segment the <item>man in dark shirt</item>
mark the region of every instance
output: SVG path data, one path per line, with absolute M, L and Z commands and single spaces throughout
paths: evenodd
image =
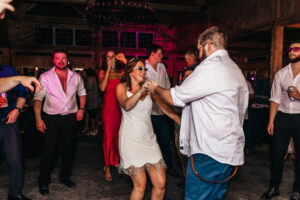
M 0 145 L 3 154 L 6 160 L 9 170 L 9 184 L 10 186 L 9 191 L 8 200 L 28 200 L 21 192 L 23 181 L 22 151 L 21 144 L 21 139 L 19 131 L 19 126 L 17 121 L 20 111 L 23 107 L 26 101 L 26 89 L 21 85 L 19 85 L 14 88 L 6 92 L 0 94 Z M 17 75 L 17 72 L 13 68 L 4 65 L 0 65 L 0 78 L 4 77 L 8 77 Z M 15 96 L 17 98 L 15 101 Z

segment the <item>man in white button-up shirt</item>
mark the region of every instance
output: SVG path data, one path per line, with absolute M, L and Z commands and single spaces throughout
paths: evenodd
M 292 42 L 288 49 L 289 57 L 291 63 L 281 69 L 277 72 L 273 81 L 271 92 L 269 121 L 267 129 L 269 134 L 273 136 L 273 141 L 271 155 L 271 176 L 270 187 L 268 191 L 262 195 L 262 199 L 271 199 L 275 196 L 279 196 L 279 185 L 281 181 L 283 168 L 283 160 L 287 150 L 291 137 L 293 138 L 296 154 L 299 155 L 300 141 L 300 96 L 299 92 L 300 86 L 300 40 L 295 42 Z M 290 199 L 293 200 L 300 199 L 300 157 L 297 157 L 296 166 L 296 179 L 293 188 L 293 193 Z
M 171 128 L 173 121 L 160 110 L 158 106 L 154 103 L 152 108 L 151 119 L 154 131 L 157 137 L 158 143 L 162 152 L 164 160 L 167 165 L 167 173 L 174 171 L 169 169 L 173 169 L 171 158 L 170 148 L 170 135 L 172 128 Z M 169 78 L 167 72 L 163 63 L 161 63 L 163 55 L 162 56 L 163 51 L 162 47 L 157 45 L 153 45 L 147 49 L 147 53 L 148 59 L 145 61 L 146 67 L 148 70 L 146 74 L 147 79 L 151 79 L 158 83 L 159 86 L 165 89 L 170 89 L 170 83 Z M 154 94 L 153 99 L 158 98 Z
M 82 120 L 84 114 L 86 99 L 86 91 L 84 87 L 83 81 L 80 75 L 68 69 L 68 59 L 67 52 L 63 50 L 57 50 L 53 52 L 53 59 L 54 67 L 41 75 L 40 82 L 42 86 L 42 90 L 34 95 L 34 109 L 37 129 L 41 132 L 45 133 L 45 139 L 44 148 L 41 160 L 39 183 L 39 192 L 43 195 L 49 194 L 49 190 L 48 186 L 51 180 L 50 176 L 56 159 L 56 155 L 58 151 L 58 146 L 61 140 L 62 148 L 62 168 L 59 176 L 61 183 L 65 184 L 68 187 L 73 187 L 76 185 L 70 180 L 75 147 L 76 129 L 77 121 Z M 42 119 L 41 112 L 42 102 L 45 97 L 45 101 L 43 107 L 43 111 L 45 114 Z M 80 102 L 80 108 L 78 109 L 76 98 L 76 94 L 78 94 Z
M 248 96 L 249 94 L 246 81 L 240 69 L 230 58 L 225 48 L 227 42 L 227 38 L 225 33 L 217 27 L 211 27 L 199 35 L 198 41 L 199 57 L 206 58 L 196 68 L 192 74 L 179 86 L 167 90 L 160 88 L 154 81 L 149 87 L 150 92 L 154 92 L 171 105 L 182 107 L 190 103 L 190 108 L 189 121 L 182 130 L 187 130 L 180 133 L 181 141 L 181 151 L 189 156 L 193 155 L 194 166 L 191 161 L 190 156 L 187 169 L 185 199 L 188 200 L 201 200 L 208 199 L 212 200 L 221 199 L 227 188 L 227 182 L 223 183 L 209 183 L 209 181 L 222 181 L 231 175 L 232 170 L 232 166 L 242 165 L 244 161 L 244 156 L 243 152 L 244 144 L 243 122 L 245 113 L 248 105 Z M 207 181 L 203 181 L 193 172 L 192 165 L 200 176 Z

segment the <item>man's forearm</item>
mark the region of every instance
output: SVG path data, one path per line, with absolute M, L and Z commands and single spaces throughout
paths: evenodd
M 158 86 L 157 88 L 156 86 L 155 93 L 156 94 L 165 102 L 170 105 L 174 105 L 174 104 L 170 91 L 170 89 L 164 89 Z
M 278 110 L 279 104 L 276 103 L 272 101 L 270 103 L 270 110 L 269 119 L 269 123 L 274 123 L 274 120 Z
M 26 99 L 22 97 L 21 97 L 17 98 L 17 100 L 15 106 L 16 107 L 22 109 L 24 106 L 26 102 Z
M 2 93 L 7 91 L 15 87 L 20 83 L 18 79 L 18 76 L 14 76 L 10 77 L 0 78 L 0 93 Z
M 36 100 L 34 100 L 34 102 L 33 106 L 36 120 L 37 121 L 41 120 L 41 115 L 42 101 Z
M 86 95 L 82 96 L 79 97 L 80 104 L 80 108 L 85 108 L 86 102 Z

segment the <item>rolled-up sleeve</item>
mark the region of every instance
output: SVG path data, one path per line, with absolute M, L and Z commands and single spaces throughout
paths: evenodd
M 41 89 L 39 93 L 35 93 L 33 100 L 43 101 L 44 98 L 46 94 L 46 87 L 47 89 L 46 81 L 43 75 L 42 74 L 39 80 L 41 84 L 42 89 Z
M 86 96 L 86 89 L 85 89 L 83 80 L 79 75 L 78 78 L 78 85 L 79 83 L 77 92 L 78 96 Z
M 175 87 L 170 89 L 170 91 L 174 105 L 175 106 L 180 107 L 184 107 L 185 105 L 185 104 L 180 98 L 180 96 L 177 96 L 176 89 L 178 86 Z
M 185 104 L 199 99 L 208 95 L 212 94 L 216 88 L 216 87 L 213 86 L 215 85 L 217 81 L 215 80 L 211 70 L 204 69 L 197 69 L 188 77 L 187 77 L 181 85 L 171 89 L 171 94 L 174 105 L 181 107 L 185 106 Z
M 277 73 L 274 78 L 271 90 L 271 99 L 270 97 L 269 101 L 272 101 L 278 104 L 280 104 L 281 92 L 280 79 L 280 73 Z

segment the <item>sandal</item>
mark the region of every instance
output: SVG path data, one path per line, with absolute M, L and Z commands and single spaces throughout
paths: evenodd
M 106 181 L 112 181 L 112 176 L 110 175 L 111 176 L 106 176 L 106 167 L 104 165 L 104 169 L 105 175 L 104 177 Z M 109 170 L 109 167 L 108 168 Z

